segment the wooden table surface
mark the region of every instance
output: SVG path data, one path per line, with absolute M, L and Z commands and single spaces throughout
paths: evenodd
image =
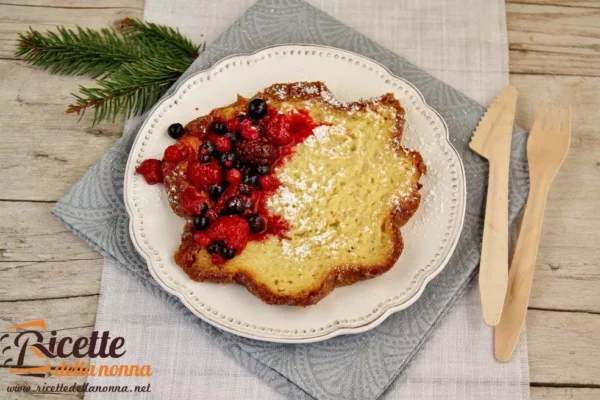
M 144 0 L 0 0 L 0 214 L 0 328 L 16 323 L 42 318 L 61 335 L 88 335 L 93 329 L 99 293 L 102 258 L 49 214 L 53 204 L 122 134 L 122 120 L 92 128 L 88 118 L 79 123 L 76 117 L 65 116 L 64 110 L 78 84 L 91 82 L 88 78 L 52 76 L 37 68 L 27 66 L 13 56 L 17 34 L 29 28 L 46 29 L 58 25 L 73 26 L 77 23 L 94 28 L 103 27 L 127 16 L 141 18 Z M 517 124 L 530 129 L 537 104 L 542 100 L 573 104 L 574 112 L 571 151 L 552 188 L 547 208 L 527 324 L 532 399 L 600 399 L 600 130 L 600 0 L 509 0 L 507 5 L 511 82 L 519 91 Z M 38 384 L 41 379 L 11 375 L 0 366 L 0 398 L 5 398 L 6 385 L 18 383 Z M 72 396 L 44 395 L 52 399 Z M 82 378 L 64 380 L 70 382 L 82 382 Z

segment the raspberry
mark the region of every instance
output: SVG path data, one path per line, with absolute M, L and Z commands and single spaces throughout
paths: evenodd
M 223 182 L 223 172 L 218 162 L 213 159 L 209 163 L 203 164 L 198 162 L 194 162 L 190 164 L 187 171 L 189 179 L 190 179 L 196 188 L 203 190 L 207 190 L 211 185 Z
M 161 182 L 162 178 L 161 169 L 161 161 L 156 159 L 148 159 L 144 160 L 136 170 L 137 173 L 142 175 L 145 179 L 148 184 L 152 185 Z
M 293 137 L 290 131 L 290 123 L 288 119 L 285 115 L 280 115 L 278 114 L 269 119 L 267 134 L 277 145 L 284 146 L 292 142 Z
M 260 177 L 259 180 L 260 185 L 262 189 L 266 191 L 270 191 L 276 188 L 280 183 L 278 179 L 273 175 L 272 174 L 268 174 Z
M 186 145 L 182 145 L 180 148 L 180 151 L 183 159 L 187 159 L 188 156 L 193 153 L 193 151 L 190 147 Z
M 231 140 L 224 136 L 218 136 L 213 140 L 211 139 L 213 142 L 216 148 L 219 153 L 225 153 L 230 151 L 232 146 L 231 145 Z
M 227 247 L 235 250 L 239 254 L 245 247 L 249 239 L 249 234 L 250 230 L 248 224 L 244 218 L 236 215 L 232 215 L 230 216 L 220 217 L 210 225 L 206 232 L 214 240 L 220 240 L 226 243 Z
M 239 125 L 241 130 L 240 133 L 242 137 L 246 140 L 251 141 L 258 139 L 260 137 L 260 133 L 257 128 L 257 127 L 252 125 L 252 123 L 250 119 L 244 119 Z
M 194 188 L 188 187 L 183 191 L 181 198 L 181 202 L 183 210 L 188 214 L 194 216 L 202 213 L 203 208 L 205 207 L 206 197 L 201 194 Z
M 212 239 L 205 233 L 200 231 L 196 231 L 193 236 L 194 242 L 198 245 L 202 247 L 206 247 L 211 243 Z
M 240 121 L 236 118 L 232 118 L 226 121 L 226 127 L 229 132 L 234 132 L 239 130 L 240 128 Z
M 261 138 L 253 141 L 238 141 L 236 144 L 235 154 L 240 161 L 254 166 L 265 165 L 269 166 L 274 164 L 280 156 L 280 152 L 279 148 L 269 142 L 269 140 L 265 138 Z
M 211 209 L 207 211 L 205 215 L 211 221 L 215 221 L 218 217 L 218 213 L 214 210 Z
M 231 169 L 227 171 L 226 176 L 226 180 L 230 183 L 234 184 L 238 184 L 241 182 L 242 178 L 242 174 L 239 170 L 235 169 Z
M 176 163 L 180 161 L 183 157 L 181 150 L 177 147 L 173 145 L 168 147 L 164 150 L 163 161 L 171 162 L 172 163 Z

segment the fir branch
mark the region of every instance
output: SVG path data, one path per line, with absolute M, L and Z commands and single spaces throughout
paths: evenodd
M 80 87 L 79 94 L 74 95 L 77 100 L 66 109 L 67 114 L 75 113 L 83 116 L 88 108 L 94 111 L 94 124 L 106 119 L 114 119 L 120 113 L 131 115 L 138 115 L 149 109 L 184 72 L 204 48 L 204 45 L 196 46 L 175 29 L 134 19 L 127 18 L 122 21 L 120 31 L 105 28 L 98 31 L 78 27 L 75 31 L 58 26 L 58 33 L 51 32 L 41 33 L 32 29 L 25 33 L 19 34 L 19 45 L 15 54 L 31 65 L 39 66 L 56 74 L 90 74 L 97 79 L 98 88 Z
M 186 57 L 191 57 L 195 59 L 204 49 L 204 44 L 196 46 L 188 39 L 182 35 L 179 31 L 170 27 L 158 25 L 154 23 L 142 21 L 135 19 L 126 18 L 120 23 L 121 30 L 125 37 L 134 37 L 139 41 L 144 43 L 155 49 L 166 48 L 171 49 L 174 54 Z
M 97 77 L 108 74 L 120 67 L 123 63 L 137 60 L 141 56 L 138 45 L 131 38 L 119 36 L 115 30 L 103 28 L 99 31 L 78 27 L 76 31 L 58 26 L 58 33 L 49 31 L 43 34 L 30 28 L 28 32 L 19 34 L 19 44 L 15 55 L 21 57 L 31 65 L 42 67 L 54 74 L 71 75 L 81 75 L 88 74 Z
M 98 80 L 99 87 L 93 88 L 80 87 L 80 95 L 75 95 L 76 99 L 75 104 L 70 105 L 66 113 L 76 113 L 83 116 L 87 109 L 92 109 L 94 113 L 94 124 L 107 119 L 115 119 L 116 115 L 122 112 L 129 116 L 140 114 L 152 107 L 168 89 L 190 65 L 190 61 L 176 57 L 168 57 L 163 54 L 157 54 L 151 57 L 141 59 L 137 62 L 125 64 L 119 69 L 106 78 Z

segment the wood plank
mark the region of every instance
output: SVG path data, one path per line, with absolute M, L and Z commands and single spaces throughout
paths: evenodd
M 538 385 L 548 384 L 569 386 L 574 385 L 600 385 L 600 347 L 598 343 L 600 328 L 600 315 L 596 314 L 530 310 L 527 315 L 527 331 L 530 372 L 530 381 Z
M 50 214 L 53 204 L 43 203 L 15 202 L 0 202 L 0 258 L 0 262 L 39 261 L 91 260 L 101 258 L 99 254 L 93 250 L 84 242 L 75 236 L 57 219 Z
M 562 400 L 566 399 L 573 400 L 596 400 L 600 399 L 600 389 L 594 388 L 566 388 L 544 387 L 531 387 L 531 400 Z
M 33 7 L 16 4 L 16 0 L 0 4 L 0 47 L 0 58 L 14 58 L 14 52 L 19 32 L 26 32 L 30 26 L 35 29 L 42 30 L 53 29 L 58 25 L 69 27 L 74 27 L 78 24 L 95 29 L 109 26 L 117 23 L 125 17 L 134 17 L 138 18 L 142 16 L 141 1 L 135 7 L 98 7 L 91 9 L 84 7 L 70 6 L 62 7 Z M 128 0 L 128 4 L 132 4 L 132 0 Z M 49 1 L 45 4 L 54 4 Z
M 507 22 L 510 53 L 510 73 L 525 73 L 593 76 L 600 76 L 600 8 L 565 7 L 561 5 L 533 4 L 528 2 L 519 4 L 511 3 L 507 4 Z
M 0 327 L 3 329 L 7 326 L 29 321 L 44 319 L 49 330 L 57 330 L 61 331 L 72 330 L 87 327 L 92 327 L 95 323 L 98 295 L 92 296 L 83 296 L 44 300 L 21 301 L 8 303 L 0 303 Z
M 48 8 L 68 8 L 87 9 L 89 14 L 90 13 L 97 9 L 116 8 L 121 8 L 134 9 L 143 12 L 144 0 L 104 0 L 100 1 L 94 0 L 8 0 L 6 1 L 2 1 L 2 3 L 25 7 Z
M 0 302 L 23 300 L 45 299 L 49 298 L 78 296 L 99 294 L 101 273 L 103 262 L 102 258 L 93 260 L 60 261 L 50 262 L 10 262 L 0 263 L 0 281 L 4 283 L 0 288 Z
M 0 93 L 0 104 L 12 112 L 0 114 L 0 123 L 3 127 L 0 138 L 3 145 L 0 149 L 0 169 L 3 173 L 4 190 L 0 197 L 6 199 L 55 201 L 121 136 L 123 118 L 119 118 L 115 123 L 105 123 L 92 128 L 89 116 L 78 123 L 78 116 L 65 116 L 64 111 L 73 100 L 71 93 L 76 92 L 79 84 L 93 85 L 93 81 L 85 77 L 52 76 L 38 68 L 27 67 L 22 61 L 0 60 L 0 76 L 12 76 L 3 83 L 3 89 Z M 49 29 L 59 24 L 70 26 L 84 22 L 86 26 L 97 28 L 107 26 L 127 16 L 140 18 L 144 0 L 128 0 L 124 2 L 109 0 L 99 6 L 93 1 L 80 2 L 72 0 L 58 2 L 50 0 L 38 1 L 22 1 L 16 0 L 0 4 L 0 57 L 12 57 L 16 40 L 16 33 L 25 30 L 30 26 L 37 29 Z M 32 185 L 31 176 L 43 176 L 48 179 L 38 180 Z
M 528 4 L 551 5 L 555 5 L 565 7 L 571 7 L 594 8 L 600 8 L 600 3 L 596 0 L 570 0 L 566 1 L 560 0 L 507 0 L 506 3 L 509 4 Z
M 0 76 L 11 76 L 10 80 L 4 81 L 0 93 L 0 104 L 12 112 L 0 114 L 0 124 L 3 128 L 0 132 L 0 169 L 2 173 L 3 188 L 0 199 L 55 201 L 63 195 L 81 176 L 122 134 L 123 118 L 119 118 L 115 123 L 107 122 L 92 128 L 90 117 L 78 122 L 78 116 L 65 115 L 64 111 L 72 99 L 71 93 L 76 91 L 79 84 L 91 84 L 91 79 L 82 77 L 68 77 L 52 75 L 37 68 L 29 67 L 20 61 L 0 60 Z M 34 177 L 44 177 L 44 179 L 34 179 Z
M 600 170 L 600 136 L 596 134 L 600 119 L 596 109 L 600 101 L 600 78 L 560 76 L 511 75 L 511 82 L 518 90 L 520 95 L 516 119 L 517 123 L 526 128 L 531 127 L 539 101 L 558 101 L 573 104 L 573 134 L 570 154 L 560 171 L 550 191 L 530 303 L 531 307 L 568 310 L 600 311 L 600 209 L 596 206 L 600 193 L 600 181 L 598 177 Z
M 518 90 L 520 95 L 516 119 L 517 123 L 526 128 L 531 127 L 539 101 L 556 101 L 573 104 L 573 136 L 570 154 L 558 175 L 550 191 L 530 303 L 530 307 L 570 310 L 600 311 L 600 208 L 596 206 L 600 193 L 600 181 L 598 177 L 600 170 L 600 138 L 597 134 L 597 127 L 600 123 L 600 115 L 595 111 L 600 101 L 600 78 L 560 76 L 511 75 L 511 82 Z

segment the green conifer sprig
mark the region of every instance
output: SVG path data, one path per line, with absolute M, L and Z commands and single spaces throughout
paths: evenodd
M 142 42 L 147 46 L 158 48 L 167 48 L 175 55 L 180 55 L 186 57 L 196 58 L 204 49 L 204 44 L 197 46 L 179 32 L 173 28 L 139 20 L 126 18 L 122 22 L 120 28 L 125 37 L 134 37 L 137 41 Z
M 176 57 L 162 52 L 141 59 L 133 63 L 125 63 L 118 69 L 105 78 L 97 80 L 98 87 L 90 88 L 81 86 L 74 104 L 70 105 L 66 112 L 83 115 L 88 108 L 94 110 L 94 121 L 101 121 L 107 119 L 114 119 L 117 114 L 124 113 L 128 115 L 139 115 L 153 106 L 165 92 L 181 75 L 191 64 L 190 60 Z
M 120 23 L 119 30 L 106 28 L 97 31 L 91 29 L 78 27 L 74 30 L 58 27 L 56 32 L 41 33 L 30 28 L 28 32 L 19 34 L 19 43 L 15 54 L 31 65 L 38 66 L 55 74 L 90 75 L 96 79 L 97 87 L 80 87 L 74 103 L 67 108 L 67 114 L 75 113 L 83 116 L 87 110 L 94 110 L 94 124 L 107 119 L 114 119 L 118 114 L 137 115 L 149 109 L 181 75 L 204 49 L 204 45 L 197 46 L 175 29 L 134 19 L 127 18 Z
M 76 31 L 57 26 L 58 33 L 50 31 L 43 34 L 30 28 L 28 32 L 19 34 L 19 44 L 15 55 L 22 58 L 31 65 L 42 67 L 54 74 L 69 75 L 89 75 L 96 77 L 110 73 L 119 67 L 125 62 L 132 62 L 137 60 L 141 57 L 140 48 L 132 38 L 120 36 L 115 30 L 104 28 L 98 31 L 86 28 L 77 27 Z

